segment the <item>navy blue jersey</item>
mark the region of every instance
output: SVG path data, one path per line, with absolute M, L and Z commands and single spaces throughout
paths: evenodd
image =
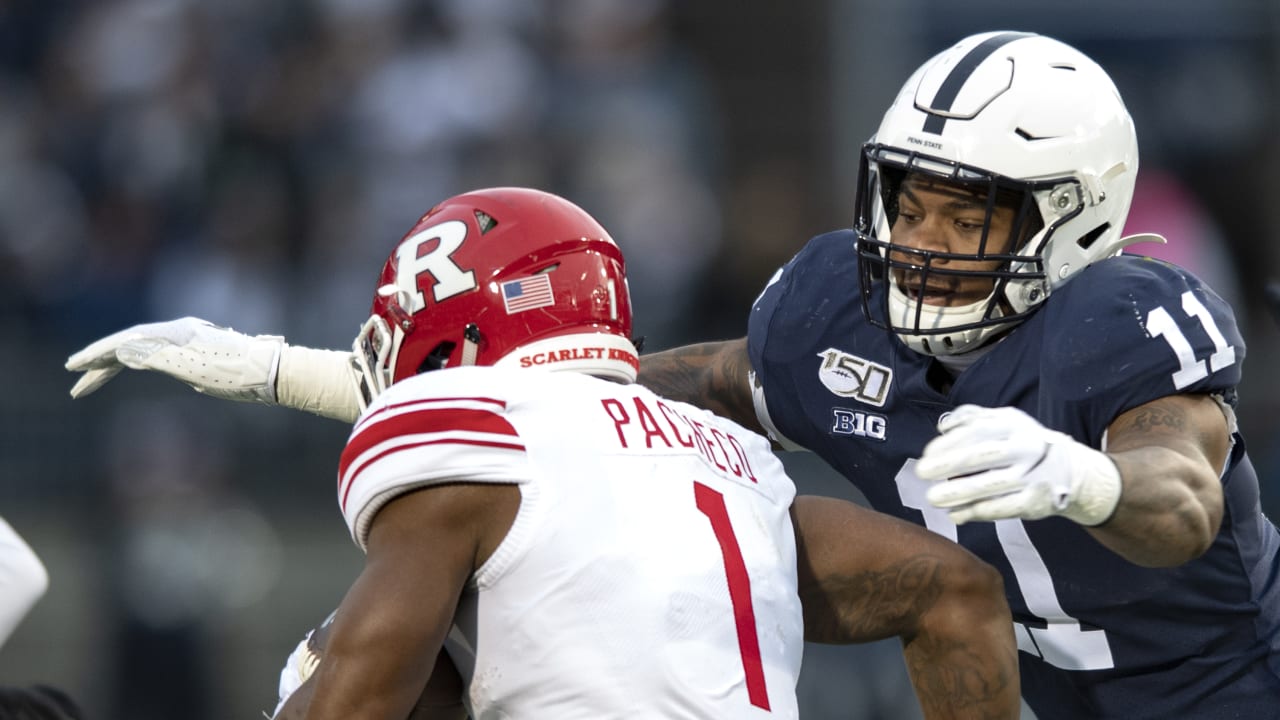
M 1221 529 L 1208 553 L 1180 568 L 1140 568 L 1108 550 L 1074 522 L 1061 518 L 969 523 L 958 527 L 924 499 L 927 484 L 912 472 L 915 461 L 932 438 L 940 415 L 962 404 L 1018 407 L 1044 424 L 1100 449 L 1105 429 L 1120 413 L 1160 397 L 1181 393 L 1214 393 L 1233 404 L 1245 348 L 1229 306 L 1187 271 L 1157 260 L 1124 255 L 1093 264 L 1054 292 L 1042 307 L 942 390 L 947 373 L 935 359 L 914 352 L 890 333 L 869 325 L 861 311 L 853 233 L 840 230 L 813 238 L 757 299 L 749 322 L 749 351 L 773 426 L 786 438 L 818 454 L 857 487 L 875 508 L 952 538 L 1002 571 L 1019 641 L 1023 695 L 1041 720 L 1092 718 L 1280 718 L 1280 534 L 1260 510 L 1258 481 L 1238 432 L 1224 476 L 1225 510 Z

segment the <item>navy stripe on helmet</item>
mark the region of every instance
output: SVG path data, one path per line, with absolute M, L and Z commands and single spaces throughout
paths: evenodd
M 1035 36 L 1033 33 L 1009 32 L 992 36 L 973 48 L 956 65 L 941 85 L 930 106 L 932 110 L 949 111 L 964 84 L 982 62 L 999 48 L 1018 39 Z M 947 117 L 929 112 L 922 131 L 937 135 L 941 135 Z

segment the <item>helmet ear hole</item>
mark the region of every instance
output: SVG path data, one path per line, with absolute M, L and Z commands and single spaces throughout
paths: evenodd
M 456 347 L 456 343 L 449 341 L 443 341 L 436 346 L 424 359 L 417 370 L 417 374 L 441 369 L 447 366 L 449 357 Z
M 1086 250 L 1092 246 L 1110 227 L 1110 223 L 1103 223 L 1087 233 L 1077 240 L 1077 244 L 1081 249 Z

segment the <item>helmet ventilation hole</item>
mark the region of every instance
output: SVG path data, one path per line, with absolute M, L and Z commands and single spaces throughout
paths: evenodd
M 487 233 L 498 226 L 498 221 L 493 217 L 482 211 L 476 210 L 474 213 L 476 220 L 482 235 Z
M 1016 134 L 1025 140 L 1034 142 L 1034 141 L 1050 139 L 1054 139 L 1058 136 L 1037 136 L 1026 130 L 1020 127 L 1015 129 L 1015 134 Z

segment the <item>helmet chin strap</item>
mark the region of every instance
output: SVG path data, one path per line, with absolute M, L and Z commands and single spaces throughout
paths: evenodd
M 918 307 L 920 315 L 919 327 L 927 329 L 941 329 L 981 321 L 995 293 L 995 289 L 983 299 L 969 304 L 958 306 L 931 306 L 909 298 L 898 286 L 896 280 L 890 279 L 888 286 L 889 315 L 893 325 L 900 328 L 914 327 Z M 916 352 L 932 356 L 953 355 L 967 352 L 978 347 L 997 331 L 1005 329 L 1001 324 L 946 333 L 915 334 L 900 330 L 895 331 L 900 339 Z M 995 318 L 1000 316 L 1000 310 L 997 306 Z

